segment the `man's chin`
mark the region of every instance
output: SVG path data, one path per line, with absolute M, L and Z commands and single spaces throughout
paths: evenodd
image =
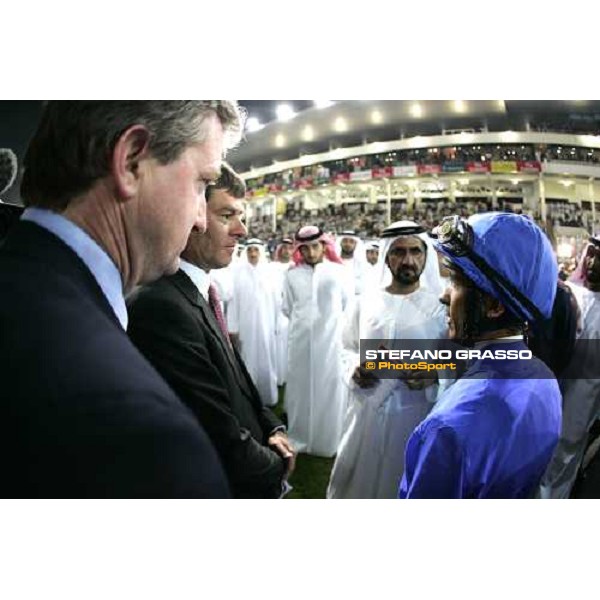
M 139 279 L 134 285 L 144 285 L 149 284 L 157 280 L 163 276 L 173 275 L 179 270 L 180 266 L 180 259 L 178 256 L 176 259 L 167 265 L 161 268 L 156 268 L 154 271 L 142 273 Z
M 215 261 L 215 263 L 210 266 L 211 270 L 220 269 L 228 267 L 231 263 L 233 259 L 233 254 L 228 254 L 230 255 L 223 255 L 219 260 Z
M 400 275 L 396 277 L 396 279 L 400 284 L 405 285 L 412 285 L 418 282 L 420 277 L 416 276 L 408 276 Z
M 179 269 L 181 264 L 180 258 L 178 257 L 175 259 L 167 266 L 162 275 L 172 275 L 176 273 Z

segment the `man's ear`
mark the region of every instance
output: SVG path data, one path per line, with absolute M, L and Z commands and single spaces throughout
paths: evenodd
M 126 200 L 134 196 L 138 190 L 140 179 L 140 161 L 149 156 L 150 132 L 142 125 L 134 125 L 125 131 L 119 138 L 114 147 L 111 163 L 111 169 L 115 184 L 118 199 Z
M 504 314 L 506 309 L 502 303 L 498 300 L 490 296 L 486 296 L 485 301 L 485 305 L 486 317 L 496 319 L 500 317 Z

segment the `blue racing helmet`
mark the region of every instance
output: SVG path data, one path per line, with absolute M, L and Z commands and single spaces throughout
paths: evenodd
M 467 219 L 456 216 L 444 218 L 435 231 L 438 237 L 432 244 L 455 265 L 480 289 L 502 302 L 512 313 L 526 321 L 535 321 L 550 317 L 555 297 L 558 277 L 558 267 L 550 242 L 540 228 L 528 217 L 511 213 L 492 212 L 474 215 Z

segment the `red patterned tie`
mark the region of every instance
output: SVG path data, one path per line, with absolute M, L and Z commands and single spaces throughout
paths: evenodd
M 209 302 L 210 307 L 225 338 L 231 347 L 232 346 L 231 341 L 229 337 L 228 331 L 223 314 L 221 309 L 221 305 L 219 296 L 215 285 L 211 283 L 208 290 Z

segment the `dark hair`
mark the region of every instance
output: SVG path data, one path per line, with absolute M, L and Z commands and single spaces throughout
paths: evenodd
M 239 199 L 244 198 L 246 193 L 246 186 L 244 181 L 227 163 L 223 163 L 221 169 L 221 174 L 215 183 L 208 186 L 206 192 L 206 201 L 209 202 L 215 190 L 224 190 L 233 197 Z
M 67 207 L 71 199 L 89 190 L 94 182 L 108 174 L 114 146 L 125 131 L 135 125 L 143 125 L 150 133 L 149 149 L 153 157 L 163 164 L 173 163 L 190 144 L 202 142 L 204 118 L 210 113 L 216 114 L 227 134 L 234 138 L 225 145 L 230 147 L 239 140 L 243 126 L 244 115 L 235 101 L 51 101 L 46 104 L 40 122 L 24 157 L 24 172 L 21 187 L 21 195 L 25 205 L 61 210 Z

